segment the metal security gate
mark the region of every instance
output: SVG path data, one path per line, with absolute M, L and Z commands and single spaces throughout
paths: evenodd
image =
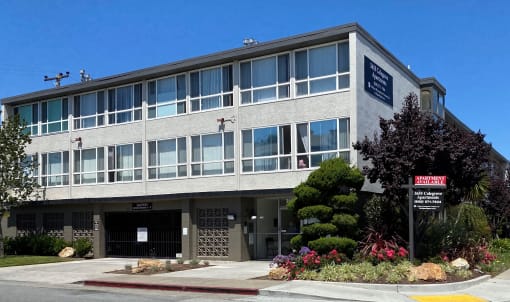
M 145 257 L 168 258 L 175 258 L 177 253 L 181 253 L 181 211 L 176 210 L 174 211 L 129 212 L 115 212 L 105 213 L 105 235 L 106 257 Z M 146 231 L 146 241 L 139 242 L 139 233 L 141 227 Z

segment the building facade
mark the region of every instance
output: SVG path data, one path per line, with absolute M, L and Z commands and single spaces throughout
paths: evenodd
M 411 92 L 421 96 L 424 107 L 444 118 L 444 89 L 434 78 L 420 79 L 356 23 L 235 49 L 95 80 L 3 99 L 3 119 L 18 113 L 25 121 L 33 139 L 26 152 L 40 162 L 36 176 L 44 189 L 42 201 L 28 207 L 16 209 L 2 219 L 3 234 L 10 236 L 41 230 L 70 241 L 83 237 L 92 238 L 95 258 L 112 256 L 241 260 L 270 258 L 289 249 L 289 239 L 299 231 L 299 224 L 285 207 L 294 187 L 304 180 L 323 160 L 339 156 L 360 168 L 363 164 L 361 158 L 352 147 L 353 143 L 379 130 L 379 117 L 389 118 L 401 109 L 403 98 Z M 367 183 L 363 190 L 378 191 L 378 186 Z

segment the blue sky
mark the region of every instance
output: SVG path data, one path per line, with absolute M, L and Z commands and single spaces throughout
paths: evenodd
M 499 152 L 510 160 L 510 135 L 505 127 L 510 117 L 510 94 L 505 90 L 510 72 L 510 1 L 501 0 L 485 1 L 468 0 L 448 1 L 371 1 L 367 0 L 269 1 L 264 0 L 252 1 L 178 1 L 90 0 L 86 1 L 46 0 L 0 1 L 0 98 L 51 88 L 53 83 L 43 81 L 43 75 L 53 76 L 60 72 L 70 71 L 70 78 L 62 80 L 63 85 L 79 82 L 79 69 L 83 68 L 94 78 L 98 78 L 242 46 L 243 37 L 253 37 L 260 41 L 267 41 L 356 21 L 419 77 L 436 77 L 447 89 L 446 106 L 474 131 L 480 130 Z

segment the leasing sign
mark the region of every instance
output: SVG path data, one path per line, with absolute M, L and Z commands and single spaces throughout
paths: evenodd
M 383 69 L 365 56 L 364 59 L 364 66 L 365 90 L 381 101 L 393 107 L 393 77 Z

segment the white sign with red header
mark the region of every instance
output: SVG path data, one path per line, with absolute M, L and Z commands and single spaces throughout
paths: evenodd
M 414 179 L 415 186 L 425 186 L 432 187 L 430 186 L 437 187 L 446 187 L 446 176 L 432 176 L 428 175 L 430 176 L 415 176 L 415 181 Z

